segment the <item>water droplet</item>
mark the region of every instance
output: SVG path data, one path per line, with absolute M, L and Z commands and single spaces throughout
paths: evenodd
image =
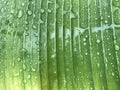
M 100 65 L 101 64 L 97 63 L 97 66 L 100 67 Z
M 35 18 L 35 14 L 33 14 L 33 18 Z
M 20 69 L 20 72 L 22 72 L 22 69 Z
M 17 59 L 18 63 L 21 59 L 19 58 Z
M 44 9 L 41 9 L 41 13 L 44 13 Z
M 27 25 L 25 28 L 26 32 L 28 29 Z
M 106 25 L 108 22 L 106 19 L 105 21 Z
M 26 68 L 26 66 L 24 62 L 23 64 L 23 70 L 27 69 Z
M 28 10 L 28 15 L 32 15 L 32 11 L 30 10 Z
M 24 79 L 24 83 L 27 83 L 26 79 L 25 81 Z
M 36 71 L 35 68 L 32 68 L 32 71 L 35 72 Z
M 51 13 L 52 12 L 49 8 L 48 11 L 48 13 Z
M 22 48 L 22 51 L 24 52 L 28 51 L 24 48 Z
M 100 41 L 101 40 L 97 39 L 97 43 L 100 43 Z
M 15 10 L 13 9 L 10 11 L 13 15 L 15 12 Z
M 99 51 L 98 53 L 97 51 L 97 55 L 100 55 Z
M 114 76 L 114 72 L 112 72 L 112 76 Z
M 3 73 L 3 71 L 0 72 Z
M 30 77 L 32 76 L 28 75 L 28 79 L 30 79 Z
M 72 11 L 70 15 L 71 18 L 75 18 L 75 16 Z
M 44 23 L 44 20 L 43 22 L 40 18 L 39 23 Z
M 25 36 L 29 36 L 29 35 L 28 31 L 26 34 L 25 32 Z
M 19 10 L 18 14 L 18 18 L 21 18 L 23 14 L 23 11 L 21 10 Z
M 101 20 L 103 20 L 103 16 L 101 16 Z
M 84 38 L 83 41 L 86 41 L 86 38 Z
M 108 18 L 110 18 L 110 15 L 108 15 Z
M 95 18 L 96 21 L 98 18 Z
M 22 3 L 22 7 L 23 6 L 26 4 Z
M 36 29 L 36 26 L 35 25 L 31 26 L 34 28 L 32 29 Z
M 85 55 L 88 55 L 88 53 L 85 53 Z
M 108 54 L 111 55 L 111 53 Z
M 26 26 L 28 23 L 28 21 L 25 21 Z
M 86 43 L 83 44 L 86 45 Z
M 115 45 L 115 50 L 119 50 L 120 49 L 118 45 Z

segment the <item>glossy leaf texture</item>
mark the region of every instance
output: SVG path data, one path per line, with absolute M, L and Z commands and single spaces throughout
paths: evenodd
M 120 90 L 120 0 L 0 0 L 0 90 Z

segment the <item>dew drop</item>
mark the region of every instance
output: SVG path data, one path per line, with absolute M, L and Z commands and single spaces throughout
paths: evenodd
M 103 20 L 103 16 L 101 16 L 101 20 Z
M 22 48 L 22 51 L 24 52 L 28 51 L 24 48 Z
M 100 67 L 100 65 L 101 64 L 97 63 L 97 66 Z
M 20 69 L 20 72 L 22 72 L 22 69 Z
M 26 4 L 22 3 L 22 7 L 23 6 Z
M 31 26 L 34 28 L 32 29 L 36 29 L 36 26 L 35 25 Z
M 106 25 L 108 22 L 106 19 L 105 21 Z
M 19 58 L 17 59 L 18 63 L 21 59 Z
M 30 79 L 30 77 L 32 76 L 28 75 L 28 79 Z
M 18 14 L 18 18 L 21 18 L 23 14 L 23 11 L 21 10 L 19 10 Z
M 100 40 L 98 38 L 97 43 L 100 43 Z
M 27 83 L 26 79 L 25 81 L 24 79 L 24 83 Z
M 86 45 L 86 43 L 83 44 Z
M 41 13 L 44 13 L 44 9 L 41 9 Z
M 51 13 L 52 12 L 49 8 L 48 11 L 48 13 Z
M 32 15 L 32 11 L 30 10 L 28 10 L 28 15 Z
M 25 21 L 26 26 L 28 23 L 28 21 Z
M 3 73 L 3 71 L 0 72 Z
M 71 18 L 75 18 L 75 16 L 72 11 L 70 15 Z
M 112 76 L 114 76 L 114 72 L 112 72 Z
M 108 54 L 111 55 L 111 53 Z
M 32 71 L 35 72 L 36 71 L 35 68 L 32 68 Z
M 40 18 L 39 23 L 44 23 L 44 20 L 43 22 Z
M 99 51 L 98 53 L 97 51 L 97 55 L 100 55 Z
M 117 45 L 115 45 L 115 50 L 119 50 L 119 46 Z
M 23 70 L 25 70 L 26 69 L 26 65 L 24 63 L 23 65 Z
M 108 15 L 108 18 L 110 18 L 110 15 Z
M 13 9 L 10 11 L 13 15 L 15 13 L 14 9 Z
M 85 53 L 85 55 L 88 55 L 88 53 Z
M 86 38 L 84 38 L 83 41 L 86 41 Z

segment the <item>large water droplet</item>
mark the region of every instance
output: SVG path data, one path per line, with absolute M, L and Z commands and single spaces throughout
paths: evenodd
M 23 14 L 23 11 L 21 10 L 19 10 L 18 14 L 18 18 L 21 18 Z
M 115 50 L 119 50 L 120 49 L 118 45 L 115 45 Z
M 23 64 L 23 70 L 27 69 L 26 68 L 26 66 L 24 62 Z

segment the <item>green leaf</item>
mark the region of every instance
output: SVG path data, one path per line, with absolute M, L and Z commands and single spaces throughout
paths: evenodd
M 120 0 L 58 0 L 1 0 L 0 3 L 0 89 L 3 90 L 120 90 L 120 28 Z

